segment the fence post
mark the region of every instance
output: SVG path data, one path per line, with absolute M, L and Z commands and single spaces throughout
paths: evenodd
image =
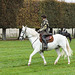
M 2 40 L 6 40 L 6 28 L 2 28 Z

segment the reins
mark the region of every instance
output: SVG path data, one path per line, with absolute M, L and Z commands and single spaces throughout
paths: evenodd
M 38 38 L 38 36 L 32 44 L 32 47 L 33 45 L 37 40 Z M 27 29 L 27 27 L 25 30 L 25 34 Z M 31 38 L 33 37 L 29 37 L 27 38 Z
M 38 37 L 36 39 L 32 44 L 33 47 L 33 44 L 37 41 Z

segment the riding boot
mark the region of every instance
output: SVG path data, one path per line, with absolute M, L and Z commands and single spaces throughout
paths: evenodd
M 47 49 L 48 48 L 46 40 L 44 41 L 45 45 L 44 48 Z
M 48 48 L 47 43 L 45 39 L 43 39 L 44 45 L 44 50 L 46 50 Z
M 44 50 L 48 49 L 47 48 L 47 43 L 45 38 L 47 37 L 44 35 L 43 34 L 42 39 L 44 44 L 43 45 Z

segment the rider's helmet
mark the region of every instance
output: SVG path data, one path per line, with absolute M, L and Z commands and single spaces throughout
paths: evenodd
M 46 18 L 46 15 L 43 15 L 40 17 L 45 18 Z

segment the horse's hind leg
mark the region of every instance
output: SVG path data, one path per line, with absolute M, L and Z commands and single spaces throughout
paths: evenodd
M 70 64 L 70 60 L 68 52 L 66 47 L 62 49 L 65 51 L 65 52 L 67 56 L 68 60 L 68 64 Z
M 54 63 L 54 64 L 58 64 L 57 63 L 61 55 L 60 50 L 59 48 L 54 51 L 56 51 L 58 56 Z
M 43 54 L 42 52 L 39 52 L 42 58 L 43 58 L 44 64 L 45 66 L 47 64 Z

